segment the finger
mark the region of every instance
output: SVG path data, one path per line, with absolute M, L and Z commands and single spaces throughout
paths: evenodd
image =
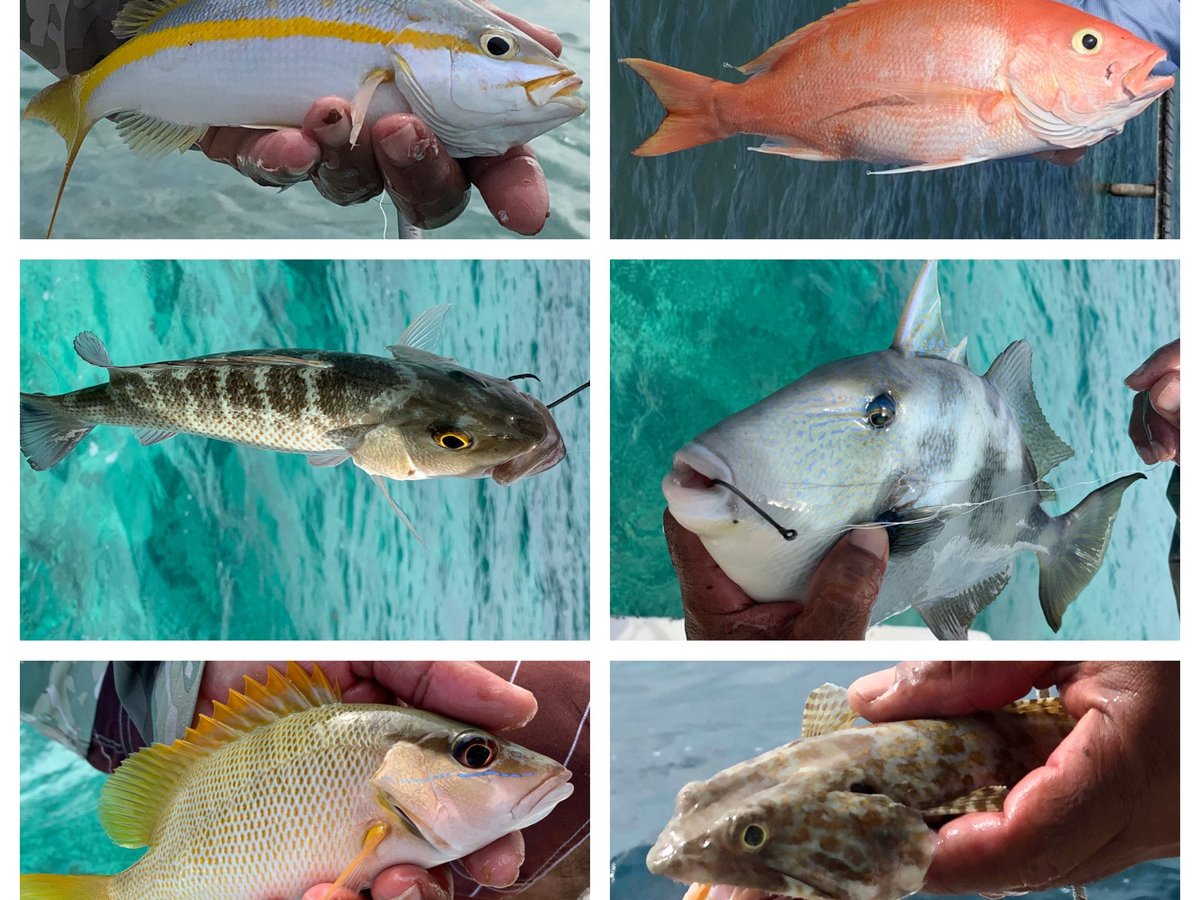
M 453 896 L 453 885 L 448 871 L 443 867 L 427 870 L 411 865 L 399 865 L 385 870 L 377 876 L 372 884 L 371 893 L 372 900 L 450 900 Z
M 793 639 L 860 640 L 864 638 L 871 611 L 886 571 L 889 544 L 887 533 L 883 528 L 853 529 L 835 544 L 814 572 L 801 614 L 792 625 Z
M 525 857 L 524 841 L 520 832 L 515 832 L 500 838 L 487 846 L 464 857 L 461 861 L 468 875 L 480 884 L 488 887 L 505 888 L 516 882 Z
M 408 222 L 421 228 L 430 229 L 447 224 L 457 218 L 466 207 L 470 195 L 468 182 L 458 162 L 449 156 L 426 123 L 411 114 L 395 114 L 379 120 L 372 128 L 371 139 L 390 197 Z
M 322 196 L 339 205 L 348 205 L 365 201 L 379 194 L 383 189 L 383 178 L 370 143 L 371 132 L 366 129 L 360 131 L 355 146 L 351 146 L 350 140 L 353 127 L 350 104 L 341 98 L 329 97 L 319 100 L 310 107 L 303 120 L 303 131 L 314 139 L 321 150 L 321 159 L 311 177 Z
M 544 173 L 533 151 L 526 145 L 520 145 L 497 157 L 481 157 L 464 160 L 463 165 L 468 178 L 478 187 L 485 202 L 495 218 L 502 226 L 521 235 L 534 235 L 541 231 L 549 214 L 549 195 Z
M 439 661 L 435 662 L 376 662 L 373 668 L 373 677 L 399 699 L 416 707 L 466 721 L 489 730 L 504 730 L 519 727 L 529 722 L 537 712 L 537 702 L 532 693 L 510 683 L 475 663 Z
M 1157 381 L 1170 372 L 1178 372 L 1180 368 L 1180 343 L 1178 339 L 1161 347 L 1153 353 L 1145 363 L 1128 376 L 1125 380 L 1126 385 L 1137 391 L 1147 390 Z
M 1180 377 L 1178 372 L 1168 372 L 1148 389 L 1149 398 L 1153 408 L 1166 421 L 1177 428 L 1180 424 Z
M 1150 438 L 1150 451 L 1156 461 L 1178 460 L 1180 437 L 1179 429 L 1167 421 L 1155 411 L 1151 410 L 1146 416 L 1146 424 Z
M 488 0 L 476 0 L 482 6 L 528 35 L 551 52 L 556 57 L 561 55 L 563 48 L 563 43 L 557 34 L 550 29 L 537 25 L 515 15 L 502 10 Z
M 871 721 L 884 721 L 928 717 L 964 715 L 979 711 L 997 709 L 1026 695 L 1054 664 L 1047 662 L 997 662 L 923 661 L 906 663 L 858 679 L 849 687 L 849 701 L 856 712 Z
M 1150 412 L 1148 395 L 1144 390 L 1134 396 L 1128 428 L 1128 434 L 1139 456 L 1146 465 L 1154 465 L 1158 460 L 1157 453 L 1152 447 L 1152 438 L 1148 424 Z
M 284 129 L 276 131 L 236 128 L 213 128 L 198 142 L 203 152 L 216 161 L 228 164 L 257 183 L 268 186 L 288 186 L 306 180 L 320 160 L 320 148 L 314 139 L 297 129 Z
M 360 900 L 360 893 L 344 888 L 339 888 L 331 893 L 332 883 L 321 883 L 310 888 L 302 895 L 302 900 Z

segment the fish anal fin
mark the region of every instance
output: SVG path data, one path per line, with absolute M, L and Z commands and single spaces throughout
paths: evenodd
M 340 449 L 309 453 L 307 457 L 309 463 L 315 467 L 335 467 L 343 463 L 350 458 L 350 453 L 346 450 Z
M 923 816 L 929 818 L 943 816 L 955 816 L 973 812 L 999 812 L 1003 810 L 1004 801 L 1010 790 L 1006 785 L 993 785 L 979 788 L 966 795 L 944 804 L 921 810 Z
M 119 38 L 129 38 L 146 29 L 160 18 L 174 9 L 183 5 L 190 0 L 129 0 L 120 9 L 113 21 L 112 28 L 113 35 Z
M 117 130 L 119 135 L 134 152 L 146 159 L 156 158 L 172 151 L 182 152 L 195 144 L 208 129 L 208 125 L 191 125 L 172 123 L 150 116 L 134 112 L 127 112 L 117 115 Z
M 324 895 L 326 899 L 336 896 L 340 889 L 345 888 L 356 892 L 368 886 L 370 874 L 376 863 L 376 853 L 379 847 L 391 833 L 392 827 L 386 823 L 379 822 L 371 826 L 364 837 L 362 850 L 338 877 Z
M 1009 345 L 992 363 L 984 377 L 1002 396 L 1011 410 L 1022 433 L 1022 437 L 1034 464 L 1036 475 L 1040 479 L 1056 466 L 1074 455 L 1074 450 L 1055 433 L 1045 418 L 1035 393 L 1032 378 L 1032 349 L 1026 341 L 1020 340 Z
M 1053 529 L 1042 542 L 1048 549 L 1036 551 L 1040 567 L 1039 598 L 1048 624 L 1056 632 L 1060 629 L 1066 608 L 1090 582 L 1102 563 L 1124 492 L 1133 483 L 1146 477 L 1143 473 L 1135 473 L 1115 480 L 1095 490 L 1068 513 L 1050 520 L 1045 530 Z
M 923 267 L 909 295 L 892 342 L 892 348 L 905 356 L 932 356 L 960 363 L 965 353 L 959 349 L 962 345 L 951 345 L 945 333 L 941 315 L 941 299 L 937 281 L 938 270 L 936 261 L 929 261 Z
M 105 346 L 99 337 L 91 332 L 83 332 L 76 336 L 73 346 L 77 354 L 86 362 L 97 367 L 108 368 L 113 368 L 112 362 Z
M 837 731 L 844 730 L 852 727 L 858 716 L 849 705 L 847 689 L 830 683 L 825 683 L 813 691 L 806 700 L 803 715 L 801 737 L 806 739 Z
M 134 430 L 135 437 L 141 446 L 149 446 L 169 439 L 175 436 L 178 432 L 165 429 L 144 428 Z
M 767 154 L 780 155 L 798 159 L 813 161 L 831 161 L 839 159 L 838 157 L 803 144 L 791 138 L 785 137 L 769 137 L 760 145 L 748 148 L 752 151 Z
M 349 139 L 350 146 L 355 147 L 358 142 L 358 138 L 365 123 L 370 104 L 376 90 L 382 84 L 394 81 L 395 75 L 394 69 L 378 67 L 368 72 L 352 100 L 350 114 L 352 126 Z
M 1012 574 L 1011 563 L 1007 568 L 987 577 L 958 594 L 914 607 L 925 623 L 939 640 L 965 640 L 968 636 L 968 630 L 976 615 L 994 600 L 1006 585 Z

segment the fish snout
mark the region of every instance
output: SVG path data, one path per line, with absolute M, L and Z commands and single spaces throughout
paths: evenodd
M 513 818 L 522 822 L 522 828 L 541 820 L 560 802 L 568 798 L 573 792 L 573 785 L 569 784 L 572 774 L 569 770 L 560 767 L 559 771 L 553 773 L 534 788 L 513 807 Z
M 652 874 L 669 877 L 679 880 L 687 880 L 682 872 L 682 841 L 671 828 L 661 834 L 647 855 L 646 863 L 647 867 Z
M 672 467 L 662 481 L 662 491 L 672 513 L 679 522 L 690 530 L 696 530 L 693 526 L 708 522 L 726 522 L 732 519 L 737 509 L 737 496 L 717 482 L 733 483 L 733 475 L 729 465 L 716 454 L 700 444 L 691 442 L 675 454 Z
M 1140 62 L 1125 72 L 1121 80 L 1122 87 L 1132 100 L 1139 100 L 1157 97 L 1175 85 L 1175 79 L 1172 75 L 1156 76 L 1151 75 L 1152 70 L 1167 58 L 1167 52 L 1156 47 L 1153 52 L 1149 54 Z
M 552 102 L 558 103 L 581 113 L 586 109 L 586 102 L 576 94 L 582 86 L 582 80 L 573 70 L 563 67 L 562 71 L 525 83 L 525 91 L 530 103 L 536 108 L 541 108 Z

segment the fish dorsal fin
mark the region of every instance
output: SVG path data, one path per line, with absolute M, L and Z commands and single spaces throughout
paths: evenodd
M 205 758 L 213 751 L 255 729 L 297 712 L 337 702 L 341 695 L 316 665 L 311 676 L 296 663 L 290 662 L 285 676 L 269 667 L 265 684 L 246 677 L 243 692 L 230 691 L 228 703 L 215 702 L 212 716 L 200 716 L 198 727 L 186 729 L 185 736 L 169 745 L 158 743 L 143 749 L 126 759 L 106 783 L 101 793 L 99 811 L 101 822 L 114 842 L 127 847 L 140 847 L 149 845 L 160 817 L 173 796 L 175 786 L 192 765 Z
M 1049 715 L 1065 717 L 1069 716 L 1062 704 L 1061 699 L 1056 697 L 1039 697 L 1029 699 L 1019 700 L 1004 707 L 1001 711 L 1021 715 Z
M 848 693 L 845 688 L 826 682 L 809 695 L 804 708 L 801 737 L 805 739 L 850 728 L 858 717 L 848 703 Z
M 945 333 L 941 316 L 941 300 L 937 282 L 937 261 L 930 261 L 924 265 L 910 294 L 893 339 L 892 348 L 906 356 L 930 356 L 965 365 L 966 345 L 965 339 L 955 346 L 950 344 Z
M 805 40 L 820 40 L 823 33 L 842 18 L 857 15 L 862 8 L 875 4 L 882 0 L 856 0 L 795 31 L 774 44 L 756 58 L 737 69 L 747 75 L 753 76 L 771 68 L 794 46 Z
M 955 816 L 973 812 L 999 812 L 1003 810 L 1004 801 L 1010 790 L 1006 785 L 993 785 L 979 788 L 963 796 L 944 804 L 921 810 L 923 817 Z
M 76 337 L 73 343 L 75 351 L 85 362 L 98 367 L 113 368 L 112 362 L 105 346 L 98 336 L 90 332 L 83 332 Z
M 164 15 L 190 1 L 188 0 L 129 0 L 119 11 L 113 21 L 112 32 L 117 38 L 129 38 L 146 29 Z
M 445 318 L 452 305 L 447 304 L 431 308 L 420 315 L 406 328 L 395 345 L 387 347 L 397 359 L 411 358 L 411 351 L 420 351 L 435 359 L 444 359 L 433 352 L 443 334 Z
M 193 146 L 207 131 L 208 125 L 181 125 L 139 113 L 127 112 L 116 116 L 118 134 L 131 150 L 146 159 L 154 159 L 173 151 L 181 152 Z
M 1006 400 L 1019 426 L 1035 467 L 1038 480 L 1042 478 L 1056 466 L 1074 455 L 1073 449 L 1056 435 L 1046 420 L 1034 391 L 1031 366 L 1032 352 L 1030 345 L 1023 339 L 1011 344 L 994 360 L 985 377 Z

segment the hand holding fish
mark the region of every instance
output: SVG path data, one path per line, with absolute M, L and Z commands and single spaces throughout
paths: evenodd
M 936 892 L 967 893 L 1038 890 L 1096 880 L 1146 860 L 1179 854 L 1180 790 L 1179 665 L 1174 662 L 1112 662 L 1058 663 L 923 662 L 906 664 L 862 678 L 850 687 L 849 697 L 853 710 L 872 721 L 893 721 L 930 716 L 952 716 L 999 708 L 1036 688 L 1057 685 L 1064 707 L 1079 722 L 1045 763 L 1021 780 L 1007 797 L 1003 812 L 969 813 L 942 827 L 924 889 Z
M 668 510 L 664 515 L 664 529 L 674 568 L 679 579 L 685 614 L 685 626 L 688 639 L 781 639 L 802 640 L 825 639 L 862 639 L 886 570 L 889 542 L 884 529 L 853 529 L 835 545 L 816 568 L 804 601 L 759 603 L 751 599 L 715 562 L 697 535 L 681 526 Z
M 1180 340 L 1175 340 L 1160 348 L 1140 367 L 1125 379 L 1125 385 L 1138 392 L 1135 397 L 1129 425 L 1129 435 L 1139 455 L 1147 465 L 1169 460 L 1180 461 L 1180 383 Z

